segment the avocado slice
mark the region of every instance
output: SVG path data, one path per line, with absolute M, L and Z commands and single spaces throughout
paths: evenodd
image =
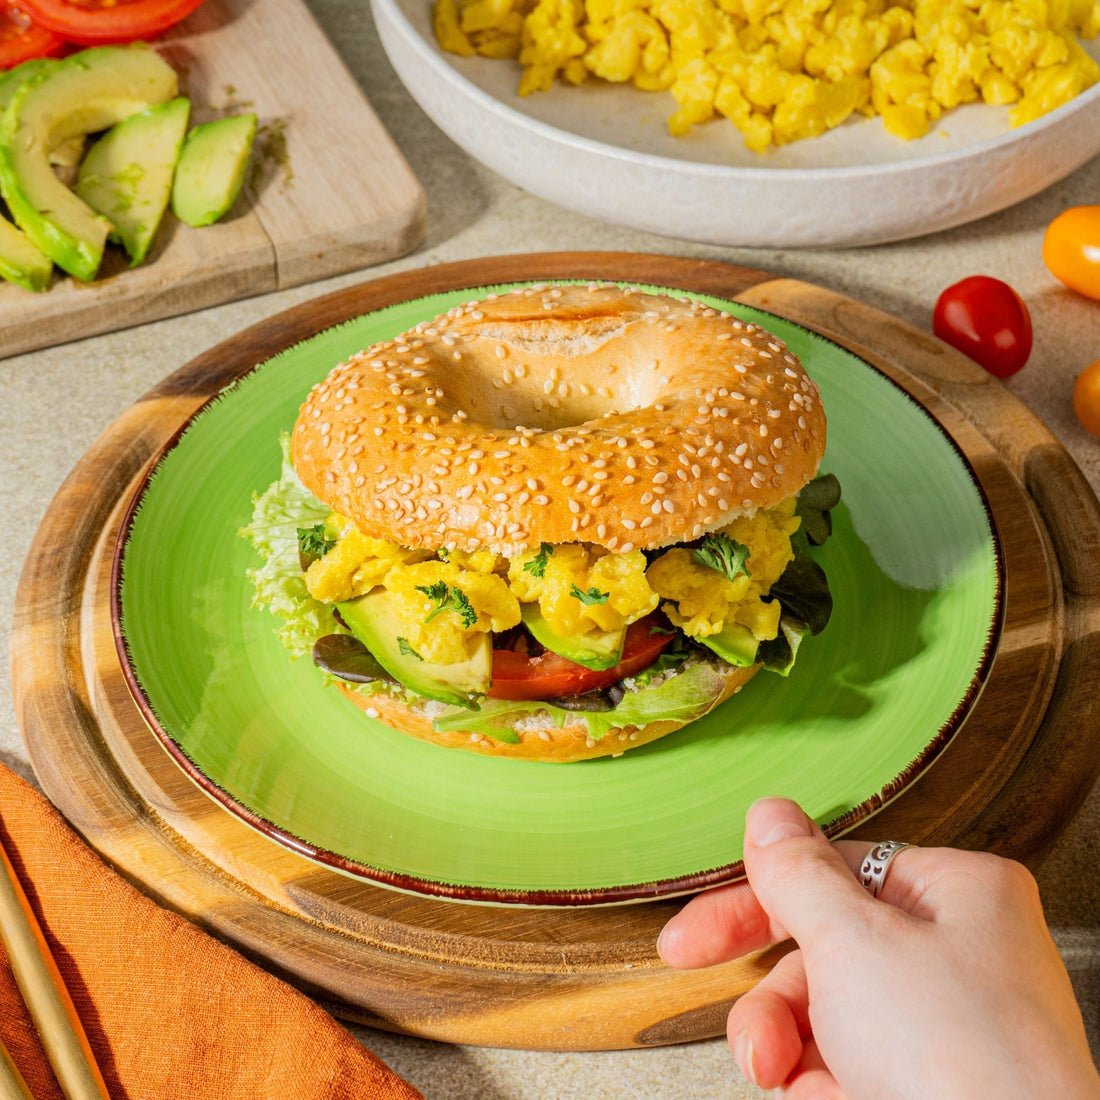
M 52 263 L 23 232 L 6 219 L 0 217 L 0 277 L 32 291 L 42 291 L 48 286 L 52 269 Z M 22 83 L 37 73 L 59 62 L 46 59 L 33 59 L 0 74 L 0 112 L 4 109 Z
M 6 107 L 20 86 L 30 78 L 59 64 L 57 60 L 43 58 L 27 60 L 0 74 L 0 112 Z
M 696 639 L 729 664 L 741 667 L 747 667 L 757 663 L 758 640 L 746 626 L 733 622 L 724 625 L 723 629 L 717 634 Z
M 26 61 L 5 72 L 0 74 L 0 114 L 4 110 L 20 86 L 31 77 L 60 63 L 57 59 L 41 58 Z M 85 136 L 79 133 L 51 148 L 48 152 L 50 163 L 61 168 L 75 168 L 82 158 L 85 144 Z
M 94 144 L 81 164 L 75 190 L 92 210 L 107 217 L 114 224 L 114 234 L 121 241 L 134 267 L 145 258 L 169 201 L 175 169 L 187 128 L 191 104 L 187 98 L 176 98 L 124 118 Z
M 49 285 L 53 266 L 51 262 L 29 237 L 4 218 L 0 217 L 0 277 L 32 291 L 41 292 Z
M 50 150 L 79 135 L 106 130 L 128 116 L 175 97 L 178 87 L 176 72 L 146 45 L 137 44 L 126 47 L 102 47 L 82 51 L 31 76 L 17 88 L 0 121 L 0 189 L 16 223 L 49 258 L 78 279 L 89 281 L 95 277 L 112 223 L 93 211 L 58 179 L 50 164 Z
M 180 156 L 172 192 L 171 204 L 174 215 L 186 224 L 196 227 L 210 225 L 226 214 L 233 205 L 242 187 L 257 128 L 257 116 L 250 113 L 216 120 L 194 127 L 186 138 Z
M 521 605 L 522 621 L 536 640 L 549 650 L 585 667 L 596 670 L 611 669 L 621 662 L 625 635 L 625 627 L 617 631 L 593 633 L 588 635 L 567 637 L 556 634 L 545 620 L 536 602 Z
M 491 682 L 492 652 L 489 634 L 475 634 L 474 654 L 465 661 L 448 664 L 429 662 L 401 647 L 405 628 L 394 612 L 385 589 L 376 588 L 365 595 L 336 605 L 337 610 L 349 629 L 364 643 L 385 670 L 407 687 L 418 694 L 450 704 L 465 707 L 475 706 L 478 698 L 488 691 Z

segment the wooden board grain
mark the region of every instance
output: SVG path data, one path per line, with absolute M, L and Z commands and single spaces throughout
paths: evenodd
M 497 281 L 585 277 L 651 282 L 732 297 L 787 317 L 843 344 L 881 368 L 932 411 L 970 459 L 993 508 L 1005 553 L 1007 604 L 1004 632 L 985 691 L 959 734 L 932 768 L 853 835 L 988 848 L 1032 863 L 1048 848 L 1082 802 L 1100 770 L 1100 746 L 1093 735 L 1100 712 L 1100 506 L 1071 459 L 1039 421 L 999 383 L 949 348 L 894 318 L 825 289 L 721 264 L 628 254 L 571 253 L 478 260 L 408 272 L 327 295 L 255 326 L 182 368 L 124 414 L 89 451 L 58 494 L 32 546 L 17 597 L 13 648 L 16 706 L 33 767 L 44 789 L 92 845 L 150 896 L 188 916 L 348 1019 L 446 1041 L 547 1049 L 602 1049 L 678 1042 L 721 1034 L 731 1001 L 766 973 L 784 947 L 700 972 L 678 973 L 663 967 L 653 950 L 657 933 L 683 902 L 675 899 L 606 908 L 555 910 L 473 906 L 404 895 L 320 867 L 258 834 L 210 800 L 177 768 L 141 720 L 115 657 L 107 604 L 110 560 L 124 507 L 150 461 L 192 411 L 224 385 L 278 349 L 357 314 L 414 296 Z
M 0 284 L 0 356 L 7 356 L 360 269 L 406 253 L 419 244 L 425 225 L 425 198 L 420 185 L 363 94 L 301 0 L 209 0 L 154 46 L 180 74 L 181 92 L 192 100 L 192 122 L 203 122 L 227 113 L 256 112 L 260 128 L 246 185 L 231 214 L 216 225 L 195 230 L 166 215 L 148 260 L 131 270 L 120 250 L 110 247 L 97 280 L 86 285 L 57 272 L 48 291 L 37 295 L 10 284 Z

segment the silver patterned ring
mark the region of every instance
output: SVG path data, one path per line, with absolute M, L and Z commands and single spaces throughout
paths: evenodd
M 888 841 L 875 844 L 864 858 L 857 876 L 861 885 L 875 898 L 879 896 L 883 888 L 890 863 L 899 851 L 912 845 L 906 842 Z

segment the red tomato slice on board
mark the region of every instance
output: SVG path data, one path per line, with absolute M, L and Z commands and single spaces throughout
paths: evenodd
M 81 0 L 77 3 L 66 0 L 19 0 L 20 5 L 38 25 L 51 31 L 70 42 L 84 46 L 116 44 L 153 38 L 177 23 L 199 7 L 203 0 L 123 0 L 114 4 L 107 0 Z
M 493 649 L 492 659 L 492 683 L 487 695 L 492 698 L 518 700 L 544 700 L 588 692 L 612 685 L 647 668 L 673 640 L 674 633 L 653 632 L 659 621 L 650 616 L 629 625 L 625 638 L 622 662 L 611 669 L 591 670 L 550 651 L 533 658 L 510 650 Z
M 61 51 L 65 44 L 63 39 L 36 23 L 20 8 L 10 4 L 2 4 L 0 8 L 0 69 L 7 70 L 25 61 L 37 58 L 52 57 Z
M 1007 378 L 1022 368 L 1030 355 L 1033 339 L 1031 319 L 1026 304 L 1013 288 L 999 279 L 980 275 L 966 278 L 944 290 L 937 301 L 933 312 L 933 330 L 935 335 L 962 352 L 998 378 Z

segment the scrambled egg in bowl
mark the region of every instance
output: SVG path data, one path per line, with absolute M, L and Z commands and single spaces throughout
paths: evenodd
M 519 95 L 548 90 L 557 78 L 575 86 L 591 76 L 613 83 L 631 82 L 642 91 L 669 91 L 679 107 L 667 121 L 672 134 L 684 135 L 694 126 L 722 116 L 732 121 L 752 151 L 819 135 L 855 114 L 881 117 L 887 131 L 903 139 L 921 138 L 946 110 L 971 102 L 1010 106 L 1013 126 L 1024 124 L 1065 103 L 1100 80 L 1100 68 L 1078 41 L 1100 34 L 1100 0 L 789 0 L 435 0 L 434 29 L 441 47 L 460 55 L 517 60 L 522 67 Z

